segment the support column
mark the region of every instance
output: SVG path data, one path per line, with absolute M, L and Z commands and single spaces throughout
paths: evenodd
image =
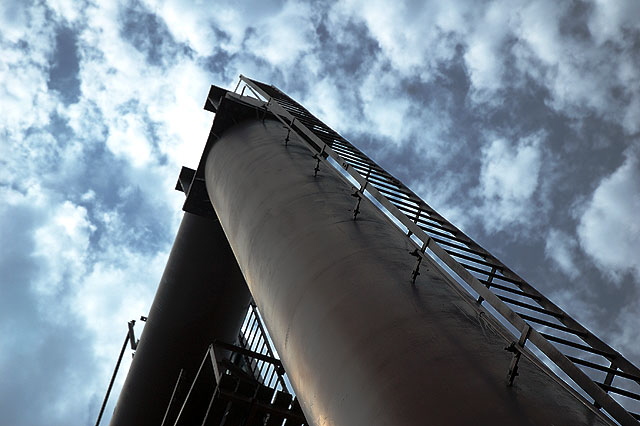
M 218 221 L 185 212 L 129 372 L 115 409 L 111 422 L 111 426 L 160 426 L 181 369 L 184 369 L 182 381 L 190 385 L 209 345 L 216 339 L 232 343 L 236 340 L 250 299 L 250 295 L 241 272 Z
M 393 426 L 495 424 L 541 425 L 603 424 L 596 415 L 542 369 L 522 358 L 519 365 L 520 376 L 512 388 L 505 382 L 512 355 L 504 349 L 508 342 L 445 282 L 445 277 L 427 260 L 423 261 L 414 286 L 411 277 L 416 264 L 409 241 L 369 204 L 363 200 L 357 220 L 353 220 L 356 200 L 352 189 L 330 171 L 322 170 L 314 177 L 315 160 L 309 150 L 293 139 L 285 146 L 286 131 L 279 122 L 248 120 L 227 129 L 209 150 L 205 171 L 207 190 L 238 261 L 310 424 L 314 426 Z

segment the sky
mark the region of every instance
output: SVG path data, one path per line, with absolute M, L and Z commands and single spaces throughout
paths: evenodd
M 94 425 L 129 321 L 147 314 L 180 220 L 183 195 L 173 190 L 181 165 L 196 167 L 214 115 L 202 109 L 210 83 L 233 89 L 240 74 L 278 86 L 418 193 L 424 200 L 608 343 L 640 365 L 640 54 L 640 3 L 636 1 L 427 1 L 347 0 L 339 2 L 294 0 L 228 1 L 145 0 L 94 2 L 79 0 L 3 0 L 0 5 L 0 415 L 2 425 Z M 121 373 L 114 389 L 113 403 L 125 375 Z M 107 424 L 114 405 L 109 404 L 102 424 Z M 131 357 L 128 351 L 123 366 L 125 372 Z

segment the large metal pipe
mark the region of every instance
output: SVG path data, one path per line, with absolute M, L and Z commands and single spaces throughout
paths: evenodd
M 363 201 L 358 219 L 353 221 L 354 191 L 331 172 L 323 170 L 314 178 L 315 160 L 309 150 L 292 140 L 285 146 L 286 131 L 279 122 L 245 121 L 226 130 L 209 150 L 205 170 L 207 190 L 252 293 L 310 423 L 315 426 L 438 425 L 498 424 L 521 425 L 564 425 L 605 424 L 597 414 L 548 373 L 521 357 L 518 377 L 512 388 L 505 385 L 512 354 L 504 349 L 508 342 L 445 282 L 445 277 L 430 263 L 424 261 L 414 286 L 410 280 L 416 264 L 409 241 L 370 205 Z
M 251 297 L 233 254 L 218 221 L 185 212 L 130 369 L 119 397 L 110 425 L 115 426 L 159 426 L 162 422 L 178 378 L 182 369 L 181 383 L 188 387 L 192 382 L 209 345 L 216 339 L 232 343 L 236 340 Z

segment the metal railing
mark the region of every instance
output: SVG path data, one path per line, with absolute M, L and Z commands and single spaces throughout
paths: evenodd
M 251 302 L 239 334 L 238 341 L 238 345 L 246 350 L 263 355 L 273 359 L 279 359 L 258 312 L 255 303 Z M 284 370 L 278 365 L 266 360 L 261 360 L 256 358 L 246 357 L 245 362 L 248 367 L 257 381 L 264 385 L 283 392 L 293 393 L 288 384 L 288 379 Z
M 214 341 L 208 348 L 194 378 L 185 393 L 186 384 L 183 378 L 183 369 L 180 373 L 164 415 L 162 425 L 187 426 L 196 424 L 219 425 L 229 425 L 301 426 L 308 425 L 299 403 L 295 396 L 285 390 L 278 389 L 279 383 L 268 387 L 264 374 L 256 377 L 253 370 L 247 371 L 246 366 L 256 360 L 268 364 L 275 369 L 277 376 L 284 374 L 284 370 L 279 360 L 263 353 L 259 353 L 244 347 L 218 341 Z M 231 357 L 218 358 L 219 352 L 231 352 Z M 255 334 L 264 335 L 264 329 L 255 328 Z M 263 373 L 269 370 L 261 369 Z
M 590 399 L 596 409 L 601 409 L 612 419 L 622 425 L 639 425 L 640 415 L 630 412 L 624 407 L 640 401 L 640 370 L 620 354 L 589 331 L 496 258 L 431 208 L 412 191 L 337 133 L 284 93 L 272 86 L 240 76 L 240 83 L 263 102 L 264 114 L 270 113 L 288 129 L 287 141 L 292 132 L 307 146 L 317 161 L 314 173 L 318 173 L 321 165 L 337 172 L 348 183 L 354 186 L 354 196 L 358 199 L 354 214 L 356 220 L 361 200 L 369 200 L 415 244 L 416 267 L 411 276 L 414 283 L 422 260 L 428 257 L 435 261 L 455 289 L 468 297 L 474 297 L 477 309 L 491 313 L 496 320 L 507 325 L 514 334 L 515 339 L 509 349 L 514 353 L 514 360 L 509 370 L 509 382 L 515 378 L 520 354 L 539 364 L 545 357 L 553 370 L 583 396 Z

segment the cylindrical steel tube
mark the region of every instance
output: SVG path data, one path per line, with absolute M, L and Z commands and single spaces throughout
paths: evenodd
M 503 424 L 534 425 L 604 424 L 597 415 L 544 371 L 522 357 L 519 364 L 520 375 L 511 388 L 505 382 L 512 354 L 504 349 L 508 342 L 445 282 L 445 278 L 429 261 L 423 261 L 414 286 L 410 280 L 417 263 L 408 240 L 365 200 L 361 203 L 358 218 L 353 221 L 354 191 L 335 174 L 323 168 L 314 179 L 315 160 L 309 150 L 293 140 L 285 146 L 286 131 L 280 123 L 269 121 L 245 121 L 225 131 L 208 152 L 205 171 L 207 188 L 225 232 L 311 425 L 362 426 Z
M 139 343 L 129 372 L 117 403 L 111 422 L 111 426 L 160 426 L 181 370 L 183 369 L 182 379 L 189 386 L 194 378 L 209 345 L 216 339 L 231 343 L 235 342 L 250 300 L 250 295 L 245 282 L 218 221 L 189 213 L 185 213 Z

